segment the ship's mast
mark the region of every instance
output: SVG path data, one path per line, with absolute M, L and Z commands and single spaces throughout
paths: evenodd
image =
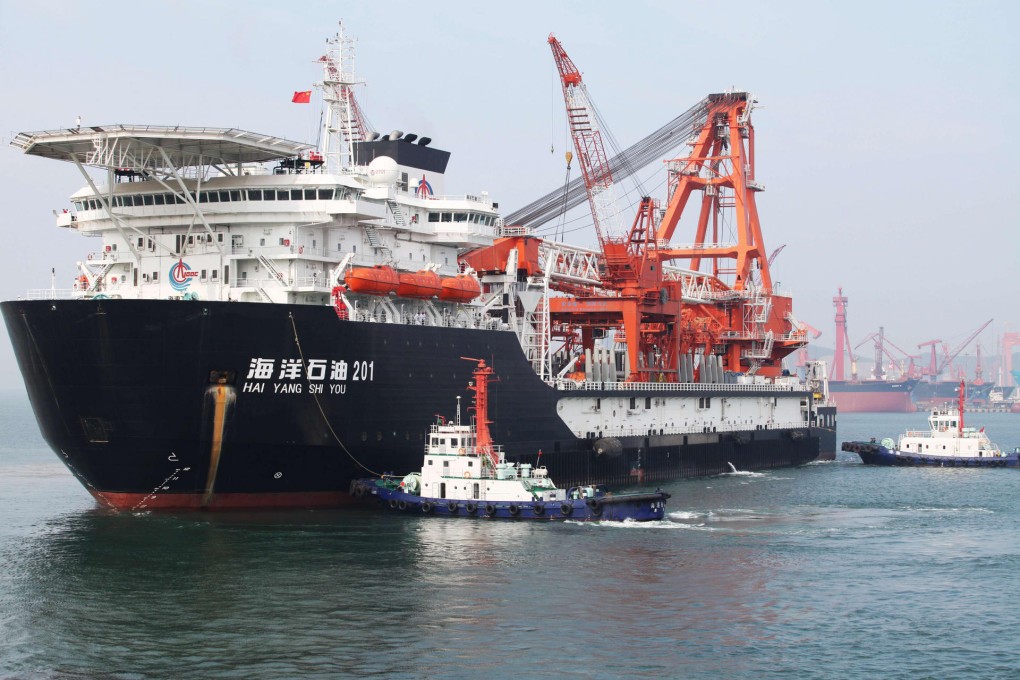
M 369 126 L 355 98 L 353 86 L 365 82 L 356 78 L 353 73 L 354 55 L 354 40 L 344 31 L 344 25 L 340 21 L 338 33 L 327 41 L 327 53 L 318 59 L 323 68 L 323 82 L 317 85 L 322 89 L 324 106 L 321 150 L 324 157 L 327 172 L 334 173 L 348 171 L 357 164 L 355 143 L 368 140 Z
M 478 454 L 486 456 L 494 471 L 499 461 L 499 455 L 494 448 L 489 428 L 492 421 L 488 420 L 488 384 L 495 371 L 483 361 L 485 360 L 462 357 L 464 360 L 476 362 L 476 367 L 473 372 L 474 384 L 467 387 L 475 394 L 474 401 L 476 432 L 476 444 L 475 449 Z

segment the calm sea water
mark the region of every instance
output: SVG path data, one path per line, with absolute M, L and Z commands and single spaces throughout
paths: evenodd
M 367 511 L 242 513 L 116 514 L 98 509 L 42 442 L 24 395 L 0 397 L 0 677 L 79 678 L 219 677 L 252 678 L 367 676 L 401 677 L 954 678 L 1020 678 L 1020 606 L 1020 470 L 873 469 L 842 453 L 837 461 L 761 474 L 741 473 L 670 484 L 669 520 L 650 524 L 521 524 L 398 516 Z M 925 415 L 841 415 L 840 439 L 895 435 L 905 427 L 923 427 Z M 1020 445 L 1020 415 L 973 415 L 1002 447 Z

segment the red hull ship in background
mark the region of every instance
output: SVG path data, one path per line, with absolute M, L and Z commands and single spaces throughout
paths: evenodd
M 911 392 L 919 381 L 910 379 L 897 381 L 872 380 L 860 381 L 829 381 L 830 396 L 839 412 L 876 412 L 907 413 L 917 411 L 911 397 Z
M 847 309 L 848 299 L 839 287 L 837 296 L 832 299 L 835 307 L 836 344 L 829 383 L 829 393 L 839 412 L 912 412 L 916 410 L 911 398 L 911 393 L 918 381 L 914 379 L 891 381 L 885 380 L 883 371 L 884 331 L 880 328 L 877 334 L 875 371 L 879 374 L 868 380 L 858 381 L 856 363 L 852 353 L 847 328 Z M 845 380 L 845 358 L 849 354 L 851 362 L 851 380 Z M 870 336 L 861 343 L 869 341 Z
M 974 382 L 967 383 L 960 378 L 953 380 L 936 380 L 938 376 L 953 372 L 952 362 L 993 320 L 988 320 L 953 350 L 941 340 L 933 340 L 919 344 L 918 348 L 931 347 L 931 359 L 928 367 L 920 368 L 914 364 L 918 355 L 910 355 L 886 338 L 882 326 L 852 348 L 847 331 L 847 299 L 840 288 L 833 300 L 835 310 L 836 342 L 829 384 L 830 396 L 841 412 L 911 412 L 926 410 L 959 399 L 960 384 L 966 385 L 965 399 L 970 406 L 981 407 L 987 405 L 992 385 L 982 380 L 980 345 L 978 345 L 977 365 Z M 858 379 L 856 358 L 852 350 L 873 341 L 874 361 L 870 377 L 863 380 Z M 900 375 L 896 380 L 887 379 L 884 367 L 887 361 Z M 845 379 L 845 356 L 850 358 L 850 380 Z M 897 357 L 889 349 L 890 345 L 902 355 Z M 936 353 L 939 346 L 943 349 L 941 359 Z

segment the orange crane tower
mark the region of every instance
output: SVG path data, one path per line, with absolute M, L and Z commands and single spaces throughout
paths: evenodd
M 754 198 L 762 188 L 754 177 L 754 134 L 750 118 L 754 98 L 744 91 L 710 95 L 701 102 L 702 114 L 692 120 L 693 149 L 688 157 L 668 162 L 669 203 L 660 222 L 657 202 L 644 196 L 627 231 L 613 196 L 613 177 L 596 116 L 580 72 L 557 39 L 550 34 L 548 41 L 558 70 L 572 138 L 599 241 L 598 284 L 550 279 L 549 288 L 562 294 L 546 298 L 550 336 L 561 338 L 567 347 L 594 348 L 596 338 L 615 330 L 617 343 L 624 343 L 627 359 L 626 381 L 675 381 L 701 378 L 698 366 L 711 365 L 710 375 L 718 376 L 722 370 L 779 376 L 783 358 L 806 343 L 807 331 L 793 320 L 791 299 L 774 291 Z M 556 261 L 539 264 L 539 240 L 527 234 L 510 233 L 490 246 L 467 253 L 460 258 L 479 272 L 499 272 L 512 255 L 519 277 L 532 277 L 558 265 Z M 668 244 L 694 191 L 703 193 L 695 243 L 687 248 Z M 690 261 L 687 269 L 665 268 L 666 263 L 677 259 Z M 734 234 L 723 234 L 729 224 L 737 226 Z M 711 271 L 701 271 L 702 262 L 711 263 Z
M 628 236 L 621 238 L 619 234 L 619 209 L 614 199 L 613 180 L 602 138 L 581 74 L 555 36 L 550 35 L 548 40 L 559 74 L 572 138 L 586 188 L 599 242 L 604 258 L 604 269 L 600 274 L 605 291 L 588 297 L 550 299 L 550 318 L 562 324 L 582 324 L 582 345 L 591 347 L 591 330 L 601 327 L 619 327 L 625 337 L 630 371 L 628 381 L 675 380 L 678 364 L 678 347 L 677 322 L 681 314 L 679 284 L 663 282 L 661 267 L 646 257 L 648 242 L 652 240 L 655 206 L 650 198 L 644 197 Z
M 661 243 L 671 239 L 684 209 L 695 191 L 702 190 L 702 200 L 694 245 L 687 248 L 667 248 L 659 252 L 662 259 L 690 259 L 692 269 L 699 270 L 702 258 L 713 260 L 713 275 L 733 274 L 732 288 L 742 291 L 751 279 L 752 271 L 757 270 L 764 290 L 771 293 L 772 283 L 754 196 L 765 188 L 754 179 L 754 129 L 750 119 L 754 101 L 747 92 L 732 92 L 708 96 L 707 121 L 696 138 L 690 156 L 670 163 L 670 193 L 672 197 L 657 231 L 656 238 Z M 737 242 L 731 245 L 722 243 L 720 225 L 723 208 L 734 208 Z M 722 268 L 722 260 L 736 260 L 732 268 Z

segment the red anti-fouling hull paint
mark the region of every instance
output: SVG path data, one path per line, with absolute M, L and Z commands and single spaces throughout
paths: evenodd
M 913 412 L 917 409 L 911 400 L 908 392 L 886 392 L 880 393 L 858 392 L 830 392 L 831 396 L 840 413 L 867 412 L 900 412 L 904 413 Z
M 208 499 L 205 494 L 191 493 L 169 494 L 147 494 L 104 492 L 90 489 L 93 496 L 101 505 L 119 510 L 140 511 L 152 509 L 192 509 L 196 510 L 277 508 L 310 507 L 335 508 L 354 504 L 354 499 L 348 493 L 334 492 L 268 493 L 236 493 L 214 494 Z

